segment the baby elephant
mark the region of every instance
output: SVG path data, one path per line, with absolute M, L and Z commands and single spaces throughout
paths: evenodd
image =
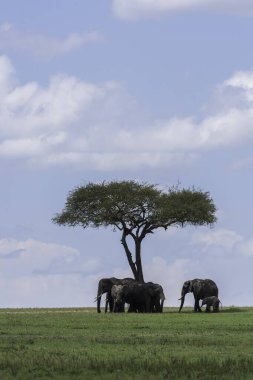
M 223 305 L 221 303 L 221 302 L 217 296 L 211 296 L 203 299 L 202 302 L 201 307 L 205 305 L 207 306 L 207 310 L 210 311 L 210 307 L 212 306 L 213 308 L 213 312 L 218 312 L 219 310 L 219 304 Z

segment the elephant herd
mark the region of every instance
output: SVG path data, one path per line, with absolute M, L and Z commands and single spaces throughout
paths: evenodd
M 97 310 L 99 314 L 101 311 L 100 306 L 102 294 L 106 293 L 106 300 L 105 311 L 106 313 L 109 305 L 110 312 L 125 312 L 125 303 L 129 304 L 128 312 L 140 312 L 144 313 L 155 312 L 163 312 L 163 305 L 165 298 L 161 285 L 150 282 L 146 283 L 137 283 L 134 279 L 130 278 L 119 279 L 115 278 L 104 278 L 99 281 L 97 296 Z
M 100 313 L 101 298 L 103 294 L 106 294 L 105 312 L 107 312 L 109 306 L 110 312 L 125 312 L 125 304 L 129 304 L 128 312 L 151 313 L 163 312 L 163 306 L 165 298 L 162 286 L 156 283 L 150 282 L 144 283 L 140 283 L 131 278 L 120 279 L 112 277 L 113 278 L 104 278 L 99 281 L 97 295 L 96 299 L 97 303 L 97 312 Z M 180 312 L 184 304 L 186 294 L 192 292 L 195 300 L 194 307 L 194 312 L 202 312 L 201 307 L 206 305 L 206 312 L 210 312 L 212 306 L 214 312 L 218 312 L 220 301 L 218 298 L 218 288 L 214 281 L 207 279 L 192 279 L 194 280 L 185 281 L 182 288 L 180 301 L 182 301 L 178 312 Z M 203 300 L 201 306 L 199 304 L 199 300 Z

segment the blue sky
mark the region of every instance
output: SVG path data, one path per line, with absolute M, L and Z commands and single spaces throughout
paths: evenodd
M 52 224 L 51 218 L 62 209 L 68 192 L 76 186 L 92 181 L 131 179 L 169 186 L 179 183 L 184 187 L 193 185 L 211 193 L 218 210 L 218 221 L 214 228 L 172 229 L 166 233 L 159 231 L 143 243 L 143 258 L 145 278 L 163 284 L 167 305 L 177 305 L 183 281 L 197 277 L 214 279 L 219 287 L 221 302 L 226 305 L 253 305 L 252 290 L 253 238 L 251 218 L 252 211 L 253 121 L 253 52 L 251 48 L 253 7 L 251 1 L 216 0 L 168 0 L 60 1 L 47 1 L 41 2 L 12 0 L 0 5 L 0 170 L 2 176 L 0 195 L 1 208 L 0 233 L 0 267 L 1 307 L 63 306 L 93 306 L 97 282 L 102 277 L 131 275 L 120 242 L 120 236 L 110 230 L 87 230 L 59 227 Z M 191 294 L 186 302 L 193 304 Z

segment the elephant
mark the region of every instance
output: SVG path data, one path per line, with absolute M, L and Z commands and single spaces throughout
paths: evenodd
M 218 297 L 216 296 L 211 296 L 203 299 L 202 302 L 201 307 L 205 305 L 210 308 L 211 307 L 213 308 L 213 312 L 219 312 L 219 305 L 220 303 L 222 307 L 222 304 Z
M 145 284 L 139 283 L 124 285 L 117 293 L 116 301 L 116 305 L 119 307 L 127 303 L 129 304 L 128 312 L 151 312 L 151 300 L 150 287 Z
M 122 307 L 125 303 L 129 304 L 128 312 L 141 312 L 145 313 L 150 312 L 162 312 L 163 304 L 165 298 L 162 287 L 158 284 L 154 284 L 150 282 L 151 283 L 131 283 L 127 285 L 124 285 L 121 287 L 118 286 L 115 300 L 115 304 L 118 307 Z
M 111 297 L 111 290 L 113 285 L 124 285 L 126 284 L 135 282 L 135 280 L 131 278 L 117 279 L 119 278 L 112 277 L 110 278 L 101 278 L 98 284 L 97 296 L 95 300 L 96 302 L 97 300 L 97 312 L 100 313 L 101 311 L 100 306 L 101 302 L 101 298 L 104 293 L 107 293 L 106 302 L 105 313 L 107 310 L 108 302 L 109 304 L 110 312 L 114 311 L 113 310 L 113 303 Z
M 122 289 L 123 285 L 113 285 L 111 291 L 111 296 L 113 304 L 113 312 L 124 312 L 125 310 L 124 303 L 118 303 L 116 302 L 118 293 L 122 291 Z
M 151 301 L 151 311 L 154 312 L 163 312 L 163 306 L 165 299 L 165 297 L 162 286 L 159 284 L 151 282 L 145 283 L 150 286 L 152 292 Z
M 202 300 L 207 297 L 214 296 L 218 297 L 218 288 L 214 281 L 213 281 L 209 279 L 192 279 L 194 280 L 189 280 L 184 282 L 181 293 L 181 298 L 178 300 L 181 300 L 181 304 L 179 309 L 179 313 L 180 312 L 184 304 L 185 296 L 187 293 L 192 292 L 195 300 L 194 309 L 195 312 L 200 312 L 202 311 L 199 305 L 199 301 Z M 206 312 L 210 311 L 210 306 L 207 305 L 206 310 Z

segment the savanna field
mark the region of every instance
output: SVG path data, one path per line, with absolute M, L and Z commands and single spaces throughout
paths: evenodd
M 253 308 L 238 308 L 232 307 L 223 309 L 219 314 L 194 313 L 186 307 L 180 315 L 175 308 L 165 308 L 164 314 L 97 314 L 94 308 L 66 309 L 0 309 L 0 379 L 130 379 L 253 379 Z

